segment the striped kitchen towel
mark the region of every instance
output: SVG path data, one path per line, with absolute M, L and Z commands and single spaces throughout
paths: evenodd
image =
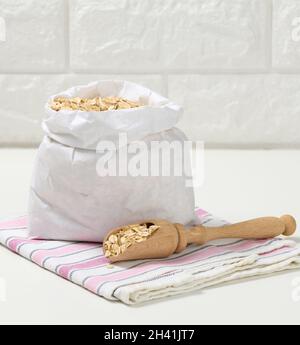
M 110 300 L 116 300 L 128 304 L 134 304 L 169 296 L 180 294 L 231 281 L 252 277 L 267 275 L 276 272 L 293 269 L 300 267 L 300 249 L 294 241 L 280 238 L 260 240 L 218 240 L 202 246 L 190 246 L 183 252 L 164 259 L 131 261 L 110 265 L 104 256 L 101 245 L 96 243 L 83 243 L 42 240 L 36 240 L 27 236 L 27 217 L 24 216 L 0 222 L 0 243 L 16 253 L 70 281 L 81 286 L 98 295 Z M 200 223 L 210 226 L 224 225 L 226 222 L 219 219 L 202 210 L 198 209 L 196 213 Z

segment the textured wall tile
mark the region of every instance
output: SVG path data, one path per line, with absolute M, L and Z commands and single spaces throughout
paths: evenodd
M 203 140 L 209 143 L 247 144 L 255 144 L 264 143 L 281 144 L 300 143 L 299 129 L 300 125 L 300 78 L 296 75 L 245 75 L 235 76 L 231 75 L 215 76 L 174 76 L 169 78 L 169 98 L 185 106 L 185 112 L 179 126 L 194 140 Z
M 5 24 L 6 34 L 6 41 L 0 41 L 0 72 L 17 72 L 40 71 L 47 72 L 60 71 L 64 68 L 65 64 L 64 0 L 49 0 L 45 1 L 37 0 L 0 0 L 0 16 Z
M 23 75 L 2 75 L 0 78 L 0 124 L 0 143 L 12 143 L 16 144 L 21 143 L 34 143 L 39 142 L 42 136 L 42 132 L 40 126 L 40 122 L 43 116 L 44 104 L 48 96 L 60 90 L 60 85 L 64 83 L 64 76 L 45 76 Z
M 173 70 L 182 69 L 210 69 L 260 68 L 265 66 L 266 58 L 266 47 L 267 1 L 255 0 L 163 0 L 71 0 L 71 64 L 74 69 L 79 70 L 156 70 L 168 68 Z
M 291 68 L 300 69 L 300 0 L 273 0 L 273 66 L 280 68 Z
M 34 144 L 39 143 L 42 137 L 41 122 L 44 115 L 44 105 L 48 97 L 75 85 L 85 84 L 92 81 L 104 79 L 124 79 L 140 83 L 158 92 L 163 92 L 163 84 L 160 76 L 136 76 L 132 75 L 123 76 L 77 75 L 46 75 L 40 76 L 36 75 L 0 75 L 0 144 Z
M 71 87 L 75 85 L 87 84 L 87 83 L 100 80 L 125 80 L 140 84 L 156 92 L 166 96 L 165 87 L 162 76 L 156 75 L 118 75 L 112 74 L 108 75 L 90 74 L 75 74 L 73 75 L 66 76 L 66 81 L 65 85 L 68 87 Z

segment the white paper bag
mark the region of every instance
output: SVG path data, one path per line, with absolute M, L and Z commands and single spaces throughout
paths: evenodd
M 147 145 L 143 153 L 150 163 L 150 146 L 152 142 L 175 142 L 183 143 L 186 138 L 182 132 L 174 127 L 178 121 L 181 114 L 181 108 L 163 97 L 144 87 L 125 81 L 100 81 L 84 86 L 75 87 L 50 98 L 50 100 L 58 96 L 91 98 L 98 96 L 104 97 L 113 96 L 126 98 L 145 105 L 137 108 L 97 112 L 73 111 L 54 111 L 46 104 L 46 117 L 43 123 L 45 135 L 38 152 L 31 185 L 29 203 L 29 231 L 31 236 L 47 239 L 101 242 L 109 230 L 115 227 L 151 218 L 161 218 L 186 224 L 192 221 L 194 216 L 194 190 L 186 185 L 186 176 L 159 176 L 101 176 L 99 172 L 100 154 L 97 150 L 99 143 L 108 142 L 116 145 L 117 150 L 111 152 L 111 156 L 117 161 L 123 150 L 136 141 L 141 141 Z M 127 135 L 127 144 L 122 147 L 120 143 L 120 133 Z M 174 158 L 171 157 L 171 165 L 175 163 Z

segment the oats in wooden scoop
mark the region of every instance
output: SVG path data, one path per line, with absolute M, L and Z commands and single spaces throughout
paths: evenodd
M 135 108 L 142 106 L 142 105 L 136 102 L 128 100 L 124 98 L 116 97 L 109 97 L 103 98 L 99 97 L 91 98 L 84 98 L 76 97 L 72 98 L 60 97 L 56 97 L 50 104 L 51 109 L 56 110 L 54 111 L 67 110 L 94 111 L 100 111 L 115 110 Z
M 134 244 L 147 240 L 159 227 L 159 226 L 152 224 L 135 224 L 122 227 L 117 233 L 111 234 L 107 240 L 103 243 L 104 253 L 106 257 L 118 256 L 122 253 L 129 247 Z

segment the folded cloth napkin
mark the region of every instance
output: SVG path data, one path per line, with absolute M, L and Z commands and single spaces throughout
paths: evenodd
M 268 275 L 272 273 L 300 267 L 300 249 L 294 241 L 279 238 L 260 240 L 241 240 L 235 239 L 214 241 L 206 245 L 200 246 L 191 245 L 183 252 L 164 259 L 131 261 L 110 265 L 108 261 L 103 255 L 102 245 L 95 243 L 82 243 L 59 241 L 39 240 L 28 237 L 27 228 L 27 216 L 1 221 L 0 224 L 0 243 L 16 253 L 70 281 L 79 285 L 98 295 L 110 300 L 117 300 L 129 305 L 169 296 L 180 294 L 230 281 L 234 281 L 249 277 Z M 209 226 L 219 226 L 227 223 L 200 209 L 196 211 L 200 223 Z

